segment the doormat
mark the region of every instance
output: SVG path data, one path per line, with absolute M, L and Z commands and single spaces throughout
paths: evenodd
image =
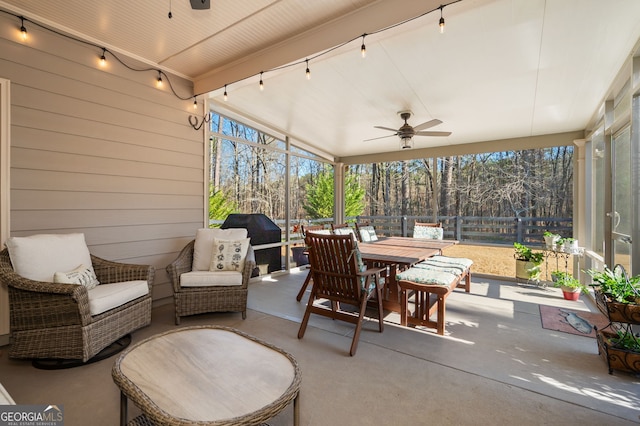
M 599 330 L 608 326 L 609 322 L 607 318 L 599 312 L 591 312 L 574 310 L 543 305 L 539 305 L 542 327 L 546 329 L 584 336 L 595 338 L 596 334 L 594 326 Z

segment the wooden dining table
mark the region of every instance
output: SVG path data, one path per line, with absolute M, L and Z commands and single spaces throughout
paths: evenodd
M 442 254 L 443 249 L 459 243 L 455 240 L 437 240 L 406 237 L 381 237 L 376 241 L 358 243 L 362 258 L 370 266 L 388 266 L 388 274 L 385 281 L 385 287 L 383 293 L 383 308 L 395 312 L 401 311 L 400 294 L 395 277 L 396 273 L 406 269 L 417 263 L 435 255 Z

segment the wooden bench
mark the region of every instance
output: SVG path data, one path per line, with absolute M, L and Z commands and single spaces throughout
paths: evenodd
M 396 275 L 401 294 L 401 325 L 405 326 L 412 325 L 418 325 L 435 328 L 440 335 L 444 335 L 445 325 L 445 301 L 448 295 L 457 287 L 464 288 L 466 293 L 470 292 L 471 273 L 470 269 L 473 262 L 468 259 L 443 256 L 434 256 Z M 409 313 L 409 294 L 413 292 L 415 308 L 413 313 Z M 431 320 L 431 316 L 436 312 L 436 321 Z

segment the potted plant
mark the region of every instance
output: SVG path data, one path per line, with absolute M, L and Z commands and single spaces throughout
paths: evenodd
M 597 330 L 597 338 L 599 353 L 608 365 L 610 375 L 614 369 L 636 373 L 640 373 L 640 338 L 633 334 L 632 324 L 640 324 L 640 276 L 629 277 L 622 265 L 616 265 L 612 270 L 606 267 L 601 271 L 591 269 L 587 271 L 594 281 L 596 301 L 599 310 L 605 314 L 611 322 L 611 328 L 616 332 Z
M 577 279 L 573 277 L 573 275 L 567 272 L 561 271 L 556 270 L 551 273 L 554 284 L 554 286 L 562 289 L 564 298 L 567 300 L 578 300 L 581 292 L 584 291 L 588 291 L 588 288 Z
M 540 252 L 535 252 L 530 248 L 520 243 L 516 242 L 515 241 L 514 246 L 515 251 L 514 256 L 516 260 L 516 278 L 519 278 L 528 280 L 539 281 L 541 273 L 541 268 L 540 266 L 544 260 L 544 253 Z
M 561 237 L 560 235 L 554 233 L 549 231 L 545 231 L 543 235 L 545 242 L 547 248 L 552 250 L 555 249 L 556 243 Z
M 613 370 L 619 370 L 634 373 L 640 372 L 640 336 L 634 335 L 630 326 L 626 326 L 613 332 L 598 330 L 596 334 L 599 354 L 607 364 L 609 369 L 609 374 L 612 374 Z
M 562 237 L 561 237 L 555 241 L 555 245 L 554 250 L 560 252 L 562 252 L 564 249 L 564 243 L 565 239 Z
M 570 237 L 569 238 L 565 238 L 563 241 L 563 248 L 564 252 L 569 253 L 576 253 L 578 250 L 578 240 Z
M 640 274 L 629 278 L 624 268 L 620 265 L 616 265 L 613 270 L 606 267 L 601 271 L 591 269 L 586 271 L 591 277 L 594 282 L 594 291 L 597 305 L 601 312 L 608 316 L 610 321 L 623 323 L 640 324 Z

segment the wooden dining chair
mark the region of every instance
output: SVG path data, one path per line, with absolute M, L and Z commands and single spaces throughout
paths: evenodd
M 303 236 L 305 236 L 310 232 L 315 233 L 326 234 L 330 234 L 332 233 L 331 229 L 328 229 L 323 226 L 325 225 L 314 225 L 306 226 L 302 225 L 301 228 Z
M 434 227 L 442 227 L 442 223 L 440 222 L 431 223 L 421 222 L 415 222 L 414 224 L 414 228 L 415 226 Z
M 309 256 L 313 281 L 311 293 L 299 331 L 298 338 L 303 338 L 311 313 L 345 321 L 356 325 L 350 351 L 352 357 L 356 352 L 359 338 L 368 301 L 375 295 L 377 301 L 379 332 L 383 331 L 382 287 L 384 283 L 380 277 L 383 268 L 367 268 L 362 261 L 354 235 L 325 235 L 309 233 L 305 239 L 306 244 L 309 249 Z M 340 309 L 343 304 L 352 305 L 358 307 L 358 315 Z M 326 299 L 330 304 L 330 308 L 317 304 L 315 299 Z
M 333 234 L 338 235 L 350 235 L 352 234 L 357 237 L 354 227 L 353 229 L 349 224 L 345 223 L 342 224 L 331 224 L 331 227 Z
M 332 234 L 332 230 L 326 228 L 322 225 L 314 225 L 306 227 L 302 225 L 301 229 L 304 237 L 310 233 L 314 233 L 327 235 Z M 305 279 L 296 297 L 296 300 L 299 301 L 301 300 L 312 279 L 312 275 L 310 272 Z
M 378 239 L 375 228 L 368 222 L 357 223 L 356 221 L 355 226 L 356 232 L 356 236 L 360 242 L 368 242 L 377 241 Z

